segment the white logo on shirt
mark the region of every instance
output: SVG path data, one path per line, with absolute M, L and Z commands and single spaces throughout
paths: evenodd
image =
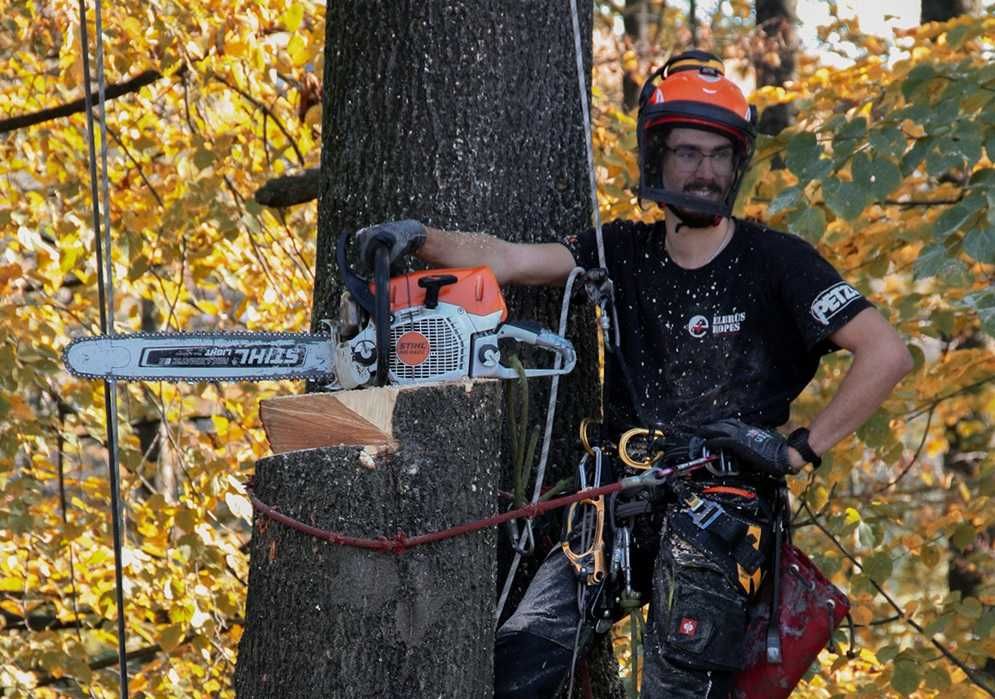
M 741 325 L 746 319 L 746 312 L 741 312 L 725 315 L 717 315 L 713 316 L 712 323 L 713 334 L 716 335 L 740 332 Z
M 830 320 L 844 308 L 857 298 L 861 298 L 861 294 L 848 283 L 841 281 L 828 288 L 818 295 L 812 303 L 810 308 L 811 314 L 821 325 L 828 325 Z
M 706 316 L 696 315 L 689 320 L 687 328 L 691 336 L 695 338 L 701 338 L 708 334 L 710 327 L 712 335 L 719 335 L 739 332 L 746 317 L 745 311 L 729 314 L 714 314 L 710 322 Z
M 691 318 L 688 324 L 688 330 L 692 337 L 699 338 L 703 337 L 708 332 L 709 324 L 708 320 L 705 316 L 697 315 Z

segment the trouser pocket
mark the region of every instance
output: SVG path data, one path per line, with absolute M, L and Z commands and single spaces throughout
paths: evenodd
M 729 586 L 723 575 L 710 570 L 693 569 L 680 571 L 671 590 L 669 607 L 666 614 L 665 631 L 662 635 L 667 656 L 696 668 L 723 670 L 740 670 L 744 666 L 747 607 L 745 598 L 734 591 L 729 591 Z

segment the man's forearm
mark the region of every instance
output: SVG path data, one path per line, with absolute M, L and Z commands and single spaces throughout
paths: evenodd
M 502 286 L 509 283 L 534 285 L 559 284 L 565 280 L 575 265 L 572 255 L 564 245 L 556 243 L 527 244 L 509 242 L 487 234 L 443 231 L 426 227 L 427 234 L 424 242 L 415 253 L 417 257 L 434 266 L 449 267 L 466 267 L 489 266 Z
M 809 444 L 817 454 L 823 454 L 844 438 L 858 429 L 878 408 L 891 393 L 895 386 L 910 369 L 910 359 L 903 345 L 900 352 L 894 348 L 869 349 L 855 352 L 853 362 L 830 403 L 814 419 L 810 427 Z
M 498 271 L 503 266 L 503 260 L 507 255 L 508 243 L 488 234 L 444 231 L 426 226 L 427 235 L 424 243 L 416 252 L 417 257 L 433 266 L 444 267 L 462 267 L 489 266 L 503 283 Z

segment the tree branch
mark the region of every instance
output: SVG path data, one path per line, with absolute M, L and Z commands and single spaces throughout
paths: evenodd
M 299 172 L 270 179 L 253 194 L 256 202 L 262 205 L 274 208 L 285 208 L 314 200 L 318 197 L 320 178 L 320 170 L 316 168 L 310 168 Z
M 904 612 L 897 602 L 887 593 L 881 585 L 868 576 L 868 581 L 896 612 L 902 620 L 930 642 L 949 661 L 961 669 L 975 685 L 991 696 L 995 698 L 995 691 L 977 671 L 958 658 L 948 649 L 933 637 L 929 635 L 921 625 Z M 852 564 L 859 571 L 863 572 L 863 566 L 819 520 L 817 515 L 813 513 L 807 503 L 803 501 L 803 506 L 813 522 L 819 529 Z
M 77 113 L 83 112 L 85 108 L 85 100 L 81 98 L 69 103 L 35 112 L 6 119 L 0 121 L 0 133 L 5 133 Z M 126 81 L 107 86 L 105 90 L 105 99 L 108 100 L 137 91 L 141 88 L 158 80 L 163 77 L 158 71 L 148 70 Z

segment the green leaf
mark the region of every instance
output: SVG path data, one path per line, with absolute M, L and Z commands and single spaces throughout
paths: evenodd
M 963 250 L 974 259 L 985 264 L 995 264 L 995 227 L 983 225 L 979 225 L 970 230 L 963 240 Z
M 863 522 L 857 525 L 856 534 L 857 541 L 861 548 L 868 549 L 875 548 L 877 541 L 871 526 Z
M 933 177 L 938 177 L 946 173 L 952 169 L 961 167 L 963 163 L 962 157 L 951 149 L 948 142 L 945 148 L 943 144 L 938 144 L 927 153 L 925 161 L 927 173 Z
M 823 150 L 818 142 L 814 133 L 804 132 L 793 137 L 787 147 L 785 163 L 791 172 L 798 176 L 801 186 L 813 179 L 818 179 L 828 174 L 832 167 L 832 162 L 823 157 Z
M 791 208 L 802 199 L 803 188 L 799 186 L 793 186 L 781 191 L 769 204 L 767 213 L 772 216 L 783 211 Z
M 853 171 L 854 183 L 866 187 L 875 200 L 882 201 L 901 184 L 902 176 L 898 166 L 888 159 L 882 158 L 876 158 L 871 160 L 865 156 L 861 158 L 854 158 L 853 165 Z
M 873 448 L 883 446 L 891 435 L 890 420 L 890 416 L 882 410 L 878 410 L 875 414 L 870 417 L 857 431 L 857 436 L 869 447 Z
M 958 525 L 950 536 L 950 541 L 953 546 L 962 551 L 975 542 L 977 535 L 975 528 L 969 523 L 965 522 Z
M 854 182 L 849 182 L 833 179 L 829 179 L 823 182 L 823 192 L 826 204 L 835 214 L 844 219 L 850 221 L 858 217 L 867 205 L 867 189 Z
M 974 628 L 974 633 L 981 638 L 987 638 L 995 627 L 995 609 L 989 608 L 981 617 L 975 625 Z
M 979 214 L 982 208 L 986 206 L 984 197 L 979 193 L 975 193 L 952 206 L 942 213 L 934 224 L 934 237 L 939 238 L 945 238 L 956 231 L 961 230 L 968 221 Z
M 864 116 L 859 116 L 844 125 L 835 135 L 833 139 L 833 151 L 846 150 L 853 151 L 855 147 L 855 141 L 862 138 L 867 130 L 867 122 Z
M 796 210 L 789 216 L 787 221 L 789 230 L 801 236 L 813 244 L 817 243 L 825 232 L 826 222 L 825 214 L 821 207 L 813 204 Z
M 951 685 L 951 681 L 949 675 L 943 667 L 937 666 L 932 666 L 927 668 L 924 674 L 925 685 L 929 688 L 939 690 L 949 689 Z
M 899 653 L 901 649 L 898 645 L 890 644 L 879 649 L 874 652 L 875 657 L 882 663 L 886 663 L 894 659 Z
M 931 636 L 943 632 L 953 619 L 955 615 L 951 613 L 945 613 L 926 626 L 924 630 L 927 635 Z
M 985 141 L 985 147 L 989 161 L 995 162 L 995 127 L 990 126 L 987 130 Z
M 907 100 L 911 100 L 912 96 L 927 82 L 937 75 L 936 71 L 931 64 L 920 64 L 910 71 L 902 83 L 901 90 L 903 95 Z
M 895 664 L 890 686 L 903 695 L 907 696 L 913 693 L 918 687 L 921 681 L 918 667 L 914 662 L 901 661 Z
M 193 160 L 194 163 L 198 169 L 202 170 L 212 165 L 215 160 L 215 155 L 211 150 L 201 147 L 194 153 Z
M 941 148 L 946 148 L 947 143 L 952 152 L 958 154 L 962 159 L 966 167 L 972 167 L 981 159 L 983 140 L 982 133 L 979 125 L 973 121 L 962 119 L 955 124 L 953 134 L 942 141 Z
M 869 132 L 868 137 L 869 142 L 872 147 L 878 156 L 899 157 L 904 153 L 907 145 L 907 139 L 903 132 L 896 126 L 889 125 L 880 129 L 875 129 Z
M 959 615 L 968 619 L 975 620 L 979 620 L 981 617 L 983 612 L 983 608 L 980 601 L 975 597 L 968 597 L 962 602 L 958 611 Z
M 888 580 L 892 573 L 893 569 L 893 563 L 888 553 L 884 551 L 880 551 L 863 560 L 863 572 L 874 581 L 880 584 Z
M 904 176 L 910 176 L 928 155 L 933 143 L 933 139 L 927 136 L 916 141 L 913 146 L 903 157 L 901 163 L 901 169 Z
M 970 294 L 963 299 L 963 304 L 974 311 L 978 316 L 983 329 L 990 335 L 995 337 L 995 291 L 986 288 L 986 290 Z

